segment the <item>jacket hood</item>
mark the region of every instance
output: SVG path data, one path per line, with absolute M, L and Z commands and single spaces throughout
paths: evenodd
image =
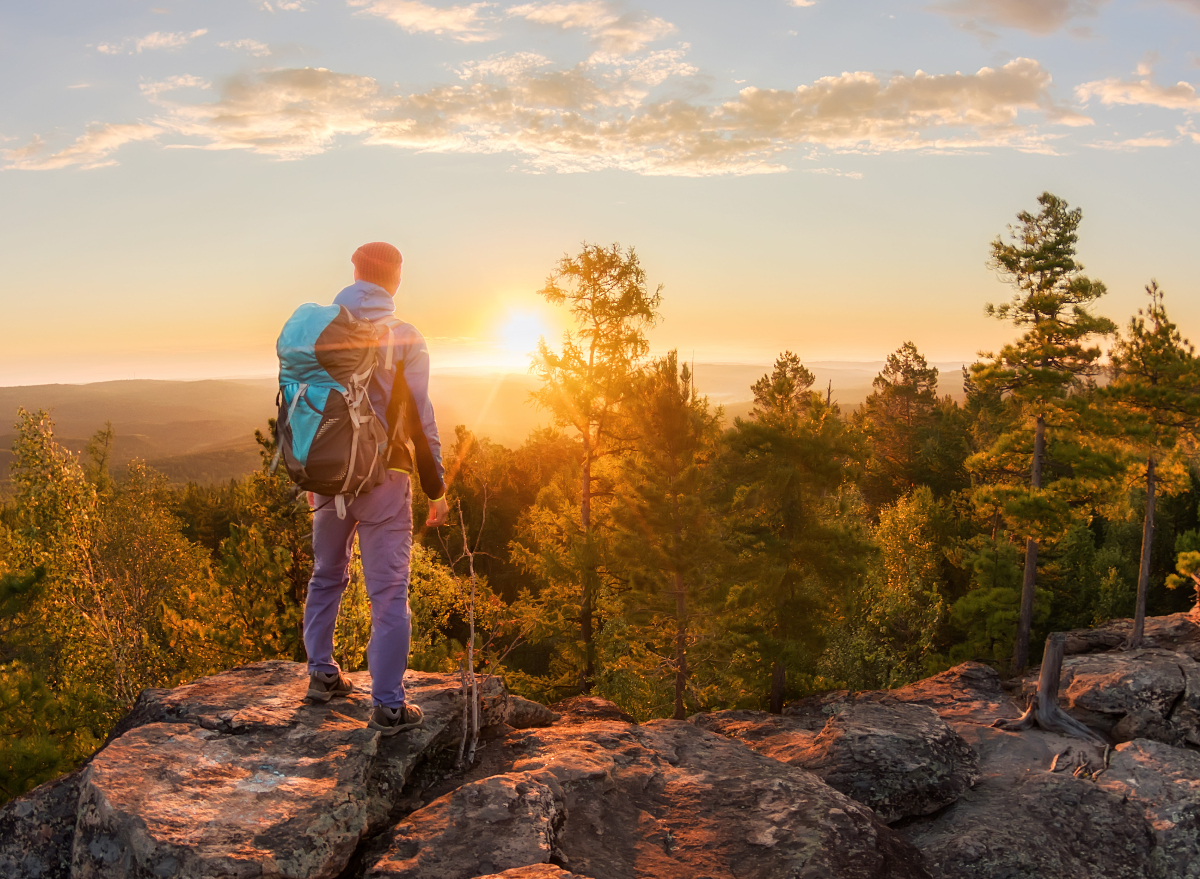
M 395 305 L 393 298 L 385 289 L 371 282 L 360 280 L 342 290 L 334 299 L 334 304 L 344 306 L 357 318 L 373 321 L 394 315 Z

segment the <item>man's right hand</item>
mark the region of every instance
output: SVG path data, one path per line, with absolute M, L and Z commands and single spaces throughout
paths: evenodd
M 431 501 L 429 507 L 429 513 L 426 525 L 428 527 L 437 527 L 447 524 L 449 520 L 449 508 L 447 500 L 444 496 L 436 501 Z

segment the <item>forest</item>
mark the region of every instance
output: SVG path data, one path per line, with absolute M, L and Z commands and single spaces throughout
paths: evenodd
M 1200 456 L 1200 360 L 1168 315 L 1166 291 L 1150 280 L 1143 306 L 1121 324 L 1103 315 L 1106 288 L 1076 260 L 1082 212 L 1047 192 L 990 244 L 990 266 L 1010 288 L 1008 300 L 979 306 L 1012 329 L 1011 341 L 955 375 L 940 375 L 910 341 L 890 353 L 864 406 L 844 412 L 793 351 L 785 351 L 753 386 L 754 410 L 732 421 L 708 401 L 677 352 L 652 357 L 646 333 L 658 322 L 664 287 L 649 284 L 634 247 L 587 245 L 553 265 L 541 296 L 569 312 L 573 328 L 556 344 L 543 338 L 530 367 L 540 383 L 533 400 L 557 426 L 536 430 L 516 449 L 459 428 L 443 442 L 453 524 L 416 533 L 410 592 L 414 621 L 412 669 L 458 672 L 470 654 L 480 673 L 502 675 L 510 690 L 545 703 L 588 691 L 609 698 L 639 720 L 734 707 L 780 710 L 787 701 L 822 690 L 896 687 L 970 659 L 1016 674 L 1037 661 L 1045 634 L 1134 616 L 1134 647 L 1143 616 L 1187 611 L 1200 595 Z M 262 659 L 304 660 L 300 626 L 311 562 L 309 504 L 281 472 L 271 472 L 272 424 L 259 431 L 263 468 L 228 484 L 175 486 L 141 462 L 109 467 L 113 430 L 103 426 L 79 456 L 59 446 L 46 412 L 17 411 L 11 497 L 0 510 L 0 802 L 76 766 L 96 749 L 141 692 Z M 336 657 L 346 670 L 363 669 L 371 619 L 357 558 L 336 629 Z M 413 521 L 424 522 L 426 500 L 417 495 Z

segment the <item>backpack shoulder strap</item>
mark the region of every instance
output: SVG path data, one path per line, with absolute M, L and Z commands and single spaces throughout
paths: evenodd
M 394 361 L 394 330 L 402 323 L 394 317 L 385 317 L 374 321 L 375 326 L 381 329 L 381 337 L 386 337 L 386 352 L 384 362 L 384 369 L 391 369 Z

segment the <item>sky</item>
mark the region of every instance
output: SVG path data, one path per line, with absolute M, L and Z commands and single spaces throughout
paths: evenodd
M 970 360 L 1016 334 L 983 311 L 1009 294 L 987 265 L 989 243 L 1048 190 L 1083 210 L 1078 256 L 1110 290 L 1098 310 L 1124 325 L 1156 278 L 1184 335 L 1200 340 L 1200 0 L 759 0 L 752 2 L 305 0 L 41 0 L 0 6 L 0 159 L 0 385 L 138 378 L 195 378 L 270 374 L 277 331 L 298 303 L 329 300 L 351 280 L 350 254 L 364 241 L 389 240 L 405 254 L 397 313 L 424 331 L 435 368 L 524 369 L 538 334 L 557 341 L 566 317 L 536 295 L 556 261 L 587 242 L 635 247 L 651 285 L 663 284 L 662 318 L 649 337 L 656 352 L 674 348 L 700 361 L 767 363 L 786 348 L 808 361 L 875 361 L 910 340 L 932 361 Z

